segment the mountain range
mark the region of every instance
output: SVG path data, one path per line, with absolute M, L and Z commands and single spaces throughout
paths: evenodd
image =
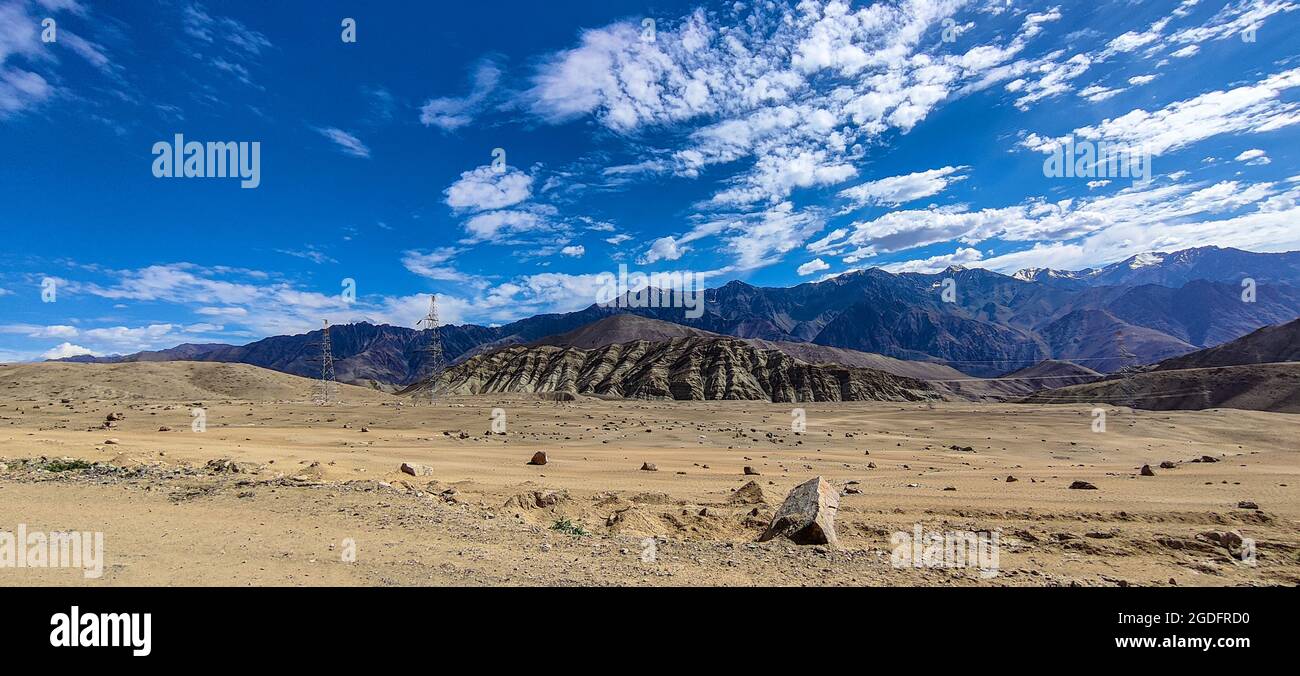
M 702 332 L 766 342 L 750 344 L 760 349 L 774 349 L 808 362 L 829 361 L 837 348 L 882 359 L 928 362 L 982 378 L 1025 369 L 1045 360 L 1071 361 L 1103 374 L 1136 364 L 1149 364 L 1229 341 L 1265 326 L 1284 323 L 1300 316 L 1300 252 L 1255 253 L 1228 248 L 1203 247 L 1174 252 L 1142 254 L 1103 268 L 1078 271 L 1030 269 L 1009 276 L 982 269 L 950 268 L 939 273 L 891 273 L 874 267 L 788 288 L 757 287 L 737 280 L 704 292 L 704 315 L 691 320 L 681 308 L 626 308 L 592 305 L 577 312 L 537 315 L 501 326 L 449 325 L 437 329 L 445 356 L 452 364 L 516 344 L 527 344 L 574 331 L 614 315 L 630 313 Z M 404 327 L 360 323 L 330 327 L 337 379 L 393 391 L 417 382 L 425 370 L 423 349 L 431 334 Z M 186 344 L 167 350 L 108 357 L 73 357 L 73 361 L 117 362 L 185 360 L 248 363 L 302 376 L 318 376 L 321 330 L 305 334 L 271 337 L 245 345 Z M 649 327 L 621 327 L 627 340 L 665 338 L 636 332 Z M 1255 302 L 1244 302 L 1242 283 L 1254 279 Z M 798 356 L 788 344 L 804 346 L 805 354 Z

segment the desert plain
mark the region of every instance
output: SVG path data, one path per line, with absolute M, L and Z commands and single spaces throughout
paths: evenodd
M 1300 581 L 1300 415 L 1239 410 L 1147 411 L 1107 405 L 928 402 L 771 403 L 743 401 L 555 400 L 533 394 L 407 398 L 343 384 L 330 406 L 312 403 L 314 381 L 240 364 L 172 362 L 111 364 L 44 363 L 0 366 L 0 529 L 104 532 L 104 575 L 94 580 L 73 569 L 0 568 L 0 585 L 84 585 L 861 586 L 1169 586 L 1294 585 Z M 964 568 L 895 566 L 890 537 L 919 526 L 926 532 L 986 531 L 1000 534 L 997 574 Z M 757 540 L 791 488 L 819 475 L 841 491 L 835 518 L 838 547 Z M 1254 556 L 1242 561 L 1238 539 L 1254 543 Z M 1096 431 L 1097 408 L 1105 412 L 1105 431 Z M 546 453 L 546 465 L 528 464 L 538 450 Z M 1071 489 L 1076 480 L 1096 489 Z

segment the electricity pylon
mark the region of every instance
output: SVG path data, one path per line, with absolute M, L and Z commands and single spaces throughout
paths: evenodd
M 315 401 L 318 405 L 328 405 L 337 401 L 338 384 L 336 380 L 329 329 L 328 320 L 323 320 L 323 330 L 321 342 L 322 353 L 321 358 L 321 373 L 316 392 Z
M 442 370 L 444 359 L 441 340 L 438 331 L 439 322 L 437 308 L 436 295 L 431 294 L 429 310 L 425 318 L 416 323 L 429 333 L 427 343 L 419 350 L 424 356 L 420 371 L 423 375 L 422 380 L 428 384 L 430 402 L 436 401 L 436 381 Z

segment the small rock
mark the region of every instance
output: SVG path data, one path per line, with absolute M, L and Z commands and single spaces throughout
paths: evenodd
M 1242 509 L 1249 509 L 1258 510 L 1259 508 L 1258 504 L 1252 501 L 1244 500 L 1237 503 L 1237 508 Z
M 1012 475 L 1008 475 L 1004 481 L 1008 483 L 1013 482 L 1017 482 L 1018 480 L 1017 478 Z
M 125 416 L 119 412 L 110 412 L 106 417 L 106 422 L 111 422 L 124 420 Z
M 643 463 L 639 470 L 645 471 L 649 471 L 653 472 L 658 471 L 657 467 L 654 463 L 644 462 Z
M 752 475 L 756 476 L 761 474 L 751 466 L 745 466 L 743 470 L 743 475 Z
M 167 432 L 172 431 L 172 428 L 171 428 L 167 426 L 162 426 L 157 430 L 160 432 Z
M 1074 481 L 1069 487 L 1070 489 L 1083 490 L 1097 490 L 1096 486 L 1088 482 L 1084 481 Z
M 104 441 L 104 444 L 115 445 L 120 443 L 118 439 L 116 438 L 109 438 Z
M 1141 468 L 1139 472 L 1141 476 L 1155 476 L 1154 472 L 1149 465 L 1144 464 Z
M 1174 462 L 1166 460 L 1167 461 L 1162 461 L 1159 465 L 1160 468 L 1165 469 L 1174 469 L 1176 466 Z
M 425 465 L 405 462 L 400 465 L 400 471 L 409 475 L 418 477 L 423 476 L 429 476 L 433 474 L 433 469 Z
M 546 465 L 548 461 L 547 455 L 545 451 L 536 451 L 528 463 L 530 465 Z

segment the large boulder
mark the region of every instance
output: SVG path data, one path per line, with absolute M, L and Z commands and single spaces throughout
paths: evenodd
M 778 537 L 784 537 L 797 544 L 839 546 L 834 526 L 834 518 L 838 509 L 839 491 L 824 479 L 818 476 L 798 486 L 791 491 L 773 518 L 767 529 L 759 538 L 760 543 Z

